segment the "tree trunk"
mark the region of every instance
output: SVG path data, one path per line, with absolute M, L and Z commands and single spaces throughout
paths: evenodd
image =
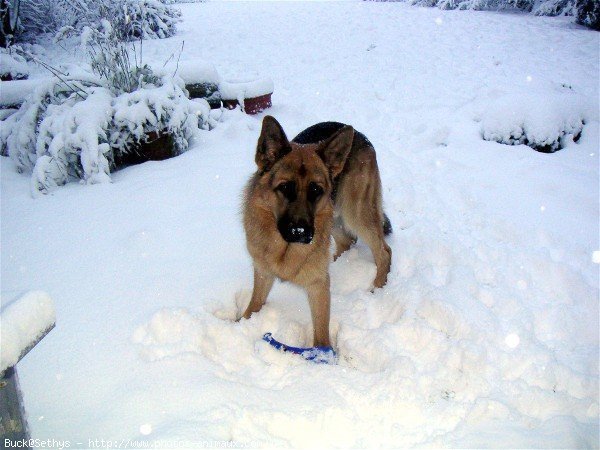
M 18 26 L 18 19 L 20 3 L 20 0 L 0 0 L 0 46 L 4 48 L 8 47 L 14 41 L 14 37 Z

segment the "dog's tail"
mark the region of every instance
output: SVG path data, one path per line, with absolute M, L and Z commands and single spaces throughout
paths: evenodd
M 391 222 L 388 216 L 384 213 L 383 228 L 384 235 L 386 236 L 391 234 L 393 230 Z

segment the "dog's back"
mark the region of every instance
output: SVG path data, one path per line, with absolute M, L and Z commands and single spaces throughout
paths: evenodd
M 322 122 L 314 125 L 306 129 L 297 135 L 292 141 L 298 144 L 314 144 L 325 140 L 330 137 L 346 125 L 342 123 L 328 121 L 330 122 Z
M 332 136 L 346 125 L 339 122 L 327 121 L 329 122 L 322 122 L 314 125 L 306 129 L 293 138 L 292 141 L 298 144 L 315 144 L 324 141 Z M 354 129 L 354 137 L 353 148 L 358 148 L 365 145 L 373 147 L 371 143 L 365 135 Z M 351 156 L 352 150 L 349 156 Z
M 302 131 L 292 139 L 292 142 L 303 145 L 310 144 L 316 144 L 326 140 L 343 128 L 346 124 L 332 121 L 328 121 L 315 124 Z M 332 193 L 332 199 L 336 202 L 340 183 L 345 177 L 353 165 L 353 160 L 356 160 L 361 151 L 365 151 L 375 153 L 373 146 L 367 137 L 361 132 L 354 130 L 354 138 L 352 147 L 348 156 L 348 160 L 344 168 L 338 177 L 334 180 L 334 185 Z M 384 235 L 388 235 L 392 233 L 392 225 L 387 215 L 383 213 L 383 220 L 382 224 Z M 379 183 L 379 175 L 376 180 L 370 180 Z

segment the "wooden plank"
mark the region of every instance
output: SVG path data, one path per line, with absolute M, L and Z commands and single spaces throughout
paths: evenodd
M 23 440 L 27 441 L 30 437 L 20 390 L 18 380 L 16 369 L 12 367 L 6 370 L 0 382 L 0 439 L 4 447 L 5 439 L 8 439 L 14 442 Z M 29 446 L 19 448 L 30 448 Z

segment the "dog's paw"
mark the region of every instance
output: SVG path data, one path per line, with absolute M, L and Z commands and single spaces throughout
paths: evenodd
M 252 294 L 252 290 L 248 289 L 239 289 L 235 294 L 235 321 L 239 322 L 243 317 L 244 312 L 250 301 Z

